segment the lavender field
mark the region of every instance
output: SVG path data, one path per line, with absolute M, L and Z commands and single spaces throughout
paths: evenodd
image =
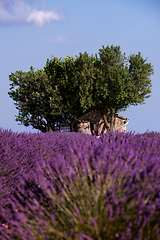
M 110 132 L 97 138 L 96 137 L 79 133 L 16 133 L 6 130 L 0 130 L 0 240 L 12 240 L 17 239 L 22 240 L 50 240 L 54 239 L 73 240 L 111 240 L 115 239 L 130 240 L 153 240 L 160 239 L 160 133 L 150 132 L 142 134 Z

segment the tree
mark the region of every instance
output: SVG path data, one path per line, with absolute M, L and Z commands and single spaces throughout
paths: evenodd
M 137 54 L 131 54 L 128 58 L 120 51 L 120 47 L 114 47 L 113 44 L 110 48 L 108 45 L 105 49 L 104 45 L 99 51 L 99 57 L 96 63 L 97 66 L 100 71 L 97 75 L 97 85 L 95 93 L 95 97 L 98 107 L 101 109 L 102 113 L 104 109 L 107 109 L 108 113 L 111 113 L 112 119 L 110 128 L 113 129 L 115 121 L 115 116 L 119 111 L 124 110 L 131 105 L 143 104 L 146 98 L 150 97 L 151 87 L 152 87 L 150 77 L 153 73 L 153 69 L 150 63 L 146 63 L 147 59 L 143 59 L 140 52 Z
M 52 130 L 53 132 L 56 126 L 60 128 L 64 125 L 71 125 L 74 119 L 80 116 L 87 111 L 97 108 L 102 112 L 106 126 L 111 130 L 114 128 L 115 116 L 119 111 L 124 110 L 131 105 L 143 104 L 146 98 L 150 97 L 152 84 L 150 77 L 153 73 L 153 68 L 150 63 L 147 63 L 147 59 L 143 59 L 141 53 L 136 54 L 132 54 L 128 57 L 120 52 L 120 47 L 111 45 L 106 47 L 102 46 L 98 54 L 89 56 L 87 52 L 78 54 L 80 56 L 59 58 L 53 56 L 50 60 L 48 58 L 44 68 L 35 72 L 32 66 L 29 72 L 18 71 L 10 74 L 9 79 L 11 82 L 9 95 L 15 102 L 16 108 L 20 111 L 15 120 L 26 126 L 31 125 L 35 128 L 39 129 L 43 132 Z M 111 114 L 111 125 L 108 124 L 106 116 L 106 112 Z
M 9 95 L 15 102 L 16 107 L 19 111 L 19 113 L 15 120 L 20 122 L 26 126 L 32 125 L 32 127 L 38 129 L 43 132 L 50 131 L 50 130 L 54 131 L 56 123 L 60 119 L 62 114 L 61 97 L 59 93 L 58 85 L 52 85 L 51 77 L 48 77 L 43 70 L 33 71 L 33 67 L 31 67 L 29 72 L 16 71 L 16 73 L 12 73 L 9 77 L 10 81 L 12 81 L 12 84 L 10 84 L 10 90 Z

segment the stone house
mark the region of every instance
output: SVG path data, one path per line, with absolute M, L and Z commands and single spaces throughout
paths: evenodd
M 101 134 L 106 132 L 107 130 L 103 116 L 100 110 L 96 109 L 93 110 L 88 112 L 76 119 L 74 121 L 72 125 L 72 131 L 77 132 L 85 133 L 90 135 L 95 134 L 98 136 Z M 113 130 L 115 131 L 116 130 L 122 132 L 126 132 L 126 125 L 129 121 L 128 119 L 120 115 L 116 114 L 115 121 L 115 126 Z M 111 115 L 105 113 L 105 115 L 109 124 L 110 127 L 111 121 Z

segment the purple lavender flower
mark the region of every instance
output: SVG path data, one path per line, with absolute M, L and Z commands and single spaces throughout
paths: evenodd
M 160 238 L 160 205 L 159 201 L 160 195 L 160 133 L 148 133 L 142 134 L 109 132 L 98 139 L 93 136 L 77 133 L 40 133 L 36 134 L 16 133 L 6 130 L 0 131 L 0 231 L 2 239 L 90 239 L 140 239 L 156 239 Z

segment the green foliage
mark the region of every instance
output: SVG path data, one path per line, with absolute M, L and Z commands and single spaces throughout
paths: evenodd
M 78 54 L 80 56 L 58 58 L 54 56 L 49 60 L 48 58 L 45 67 L 41 70 L 34 71 L 33 67 L 31 67 L 29 72 L 18 71 L 10 74 L 9 79 L 11 82 L 9 96 L 16 102 L 15 105 L 19 112 L 16 121 L 18 121 L 26 126 L 31 125 L 35 128 L 45 131 L 54 130 L 54 126 L 71 125 L 74 119 L 86 112 L 95 108 L 100 109 L 104 114 L 104 110 L 112 115 L 113 119 L 117 111 L 124 110 L 131 105 L 143 104 L 146 98 L 150 97 L 151 89 L 151 81 L 150 77 L 153 73 L 153 69 L 151 63 L 147 63 L 147 59 L 143 59 L 141 53 L 136 54 L 132 54 L 128 57 L 121 53 L 120 47 L 112 45 L 99 49 L 99 57 L 96 55 L 89 56 L 87 52 Z
M 47 126 L 51 127 L 54 131 L 54 125 L 59 118 L 60 118 L 62 114 L 61 97 L 59 93 L 58 85 L 52 85 L 52 78 L 47 76 L 43 70 L 33 71 L 33 67 L 31 67 L 29 72 L 25 72 L 19 71 L 12 73 L 9 77 L 12 82 L 10 85 L 10 90 L 9 94 L 12 99 L 16 101 L 16 107 L 19 111 L 17 118 L 16 116 L 16 121 L 19 121 L 26 126 L 31 125 L 35 128 L 40 129 L 42 132 L 46 130 Z M 43 120 L 47 118 L 47 121 Z
M 120 47 L 107 46 L 106 49 L 103 45 L 99 52 L 100 58 L 99 58 L 102 75 L 100 78 L 99 83 L 103 78 L 104 82 L 104 89 L 101 89 L 101 102 L 102 102 L 101 106 L 108 109 L 112 113 L 116 113 L 120 110 L 125 110 L 128 106 L 133 105 L 140 104 L 144 103 L 145 99 L 150 96 L 151 90 L 151 84 L 150 75 L 154 73 L 150 63 L 146 63 L 146 59 L 143 59 L 140 53 L 131 55 L 127 58 L 125 54 L 121 54 Z

